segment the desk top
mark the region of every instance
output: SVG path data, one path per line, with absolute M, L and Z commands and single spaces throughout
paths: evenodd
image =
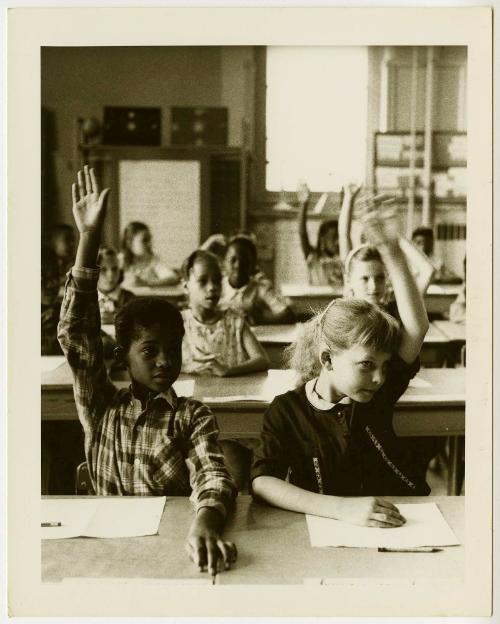
M 291 370 L 271 369 L 264 373 L 256 373 L 238 377 L 230 377 L 222 379 L 218 377 L 193 376 L 181 374 L 178 381 L 194 380 L 193 397 L 210 405 L 229 409 L 261 403 L 269 403 L 275 396 L 295 387 L 295 373 Z M 465 404 L 465 369 L 429 368 L 420 370 L 417 378 L 400 399 L 399 404 Z M 70 390 L 72 385 L 71 371 L 66 362 L 53 370 L 45 370 L 42 374 L 42 391 L 59 390 Z M 129 381 L 119 381 L 115 384 L 120 387 L 127 386 Z
M 129 290 L 138 297 L 163 297 L 172 300 L 177 300 L 185 298 L 185 290 L 181 284 L 176 285 L 152 287 L 146 286 L 127 286 L 128 291 Z
M 466 342 L 466 328 L 465 323 L 457 323 L 447 320 L 441 320 L 434 322 L 438 330 L 446 337 L 448 341 Z
M 464 571 L 464 497 L 389 498 L 394 502 L 436 502 L 462 545 L 443 548 L 442 552 L 428 554 L 382 553 L 370 548 L 311 548 L 305 516 L 253 502 L 249 496 L 237 496 L 235 515 L 230 518 L 225 535 L 236 543 L 239 554 L 237 563 L 232 570 L 217 575 L 216 584 L 303 584 L 305 578 L 345 579 L 360 578 L 425 579 L 462 578 Z M 59 581 L 67 577 L 95 578 L 200 579 L 201 575 L 194 568 L 184 551 L 184 542 L 192 516 L 192 508 L 187 498 L 168 498 L 158 532 L 156 536 L 122 539 L 89 539 L 81 538 L 42 541 L 42 581 Z
M 283 296 L 291 298 L 302 298 L 306 297 L 310 298 L 339 297 L 343 296 L 342 289 L 335 289 L 330 286 L 315 286 L 302 283 L 284 283 L 280 286 Z M 425 296 L 431 296 L 456 297 L 461 291 L 463 285 L 449 284 L 431 284 L 428 288 Z
M 300 324 L 281 324 L 275 325 L 252 326 L 252 330 L 261 344 L 274 344 L 287 345 L 296 341 L 299 327 Z M 430 325 L 424 340 L 424 344 L 447 343 L 450 339 L 433 321 Z M 105 330 L 103 325 L 104 332 L 111 333 L 108 325 Z

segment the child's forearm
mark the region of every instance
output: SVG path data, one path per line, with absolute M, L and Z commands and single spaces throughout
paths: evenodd
M 299 234 L 303 253 L 306 258 L 309 254 L 311 250 L 311 246 L 309 240 L 307 232 L 307 226 L 306 224 L 309 201 L 306 201 L 301 203 L 299 219 Z
M 252 488 L 254 493 L 269 504 L 291 511 L 333 518 L 339 517 L 338 509 L 342 499 L 339 497 L 320 494 L 308 491 L 275 477 L 267 476 L 261 476 L 253 479 Z
M 95 229 L 80 233 L 80 236 L 76 254 L 75 265 L 76 268 L 95 268 L 97 264 L 97 259 L 99 247 L 101 239 L 101 232 L 99 227 Z
M 421 252 L 408 240 L 404 238 L 399 239 L 400 246 L 408 261 L 416 270 L 417 274 L 415 278 L 419 292 L 423 295 L 425 294 L 434 274 L 434 267 L 428 258 Z
M 351 231 L 353 207 L 354 205 L 354 196 L 347 192 L 344 196 L 339 216 L 338 226 L 339 230 L 339 254 L 342 261 L 344 263 L 352 248 Z
M 269 360 L 264 356 L 258 356 L 249 359 L 243 363 L 229 368 L 227 372 L 227 376 L 235 376 L 247 374 L 249 373 L 263 371 L 269 369 Z
M 415 358 L 418 353 L 429 326 L 427 314 L 422 296 L 410 271 L 404 254 L 396 240 L 379 246 L 379 250 L 393 286 L 396 301 L 404 332 L 414 344 L 415 351 Z

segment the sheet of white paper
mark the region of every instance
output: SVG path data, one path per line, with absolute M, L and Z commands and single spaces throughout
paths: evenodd
M 54 370 L 60 366 L 65 362 L 65 358 L 64 354 L 59 356 L 41 356 L 41 372 L 46 372 Z
M 101 327 L 102 331 L 108 335 L 112 338 L 115 339 L 116 333 L 114 324 L 102 324 Z
M 137 578 L 115 577 L 109 577 L 105 578 L 101 577 L 66 577 L 62 579 L 62 583 L 71 585 L 75 584 L 96 585 L 100 587 L 107 584 L 117 585 L 124 584 L 136 586 L 145 586 L 150 587 L 151 585 L 158 586 L 200 585 L 209 586 L 214 584 L 211 575 L 203 578 L 178 578 L 174 579 L 152 578 Z
M 431 388 L 432 384 L 428 381 L 418 376 L 417 376 L 412 379 L 411 379 L 409 383 L 409 387 L 419 389 Z
M 230 396 L 206 397 L 202 397 L 202 402 L 207 403 L 220 403 L 243 402 L 266 402 L 268 399 L 263 395 L 228 395 Z
M 173 387 L 177 395 L 187 397 L 192 397 L 194 393 L 195 379 L 186 379 L 184 380 L 178 380 L 174 382 Z
M 62 527 L 41 527 L 42 539 L 55 539 L 84 536 L 89 537 L 131 537 L 157 534 L 165 502 L 165 497 L 115 497 L 93 498 L 89 497 L 76 499 L 42 499 L 42 507 L 41 522 L 60 522 Z
M 308 515 L 306 516 L 311 546 L 315 547 L 334 546 L 361 547 L 376 548 L 380 547 L 393 548 L 411 548 L 423 546 L 445 546 L 458 545 L 459 542 L 435 503 L 398 504 L 397 506 L 407 521 L 404 526 L 389 529 L 358 526 L 337 520 Z

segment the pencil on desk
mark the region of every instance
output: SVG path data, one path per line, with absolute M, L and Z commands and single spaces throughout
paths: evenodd
M 391 552 L 402 553 L 429 553 L 440 552 L 443 550 L 439 548 L 429 547 L 402 548 L 391 548 L 379 547 L 377 552 L 393 553 Z
M 41 525 L 42 528 L 57 527 L 61 527 L 63 523 L 59 522 L 42 522 Z

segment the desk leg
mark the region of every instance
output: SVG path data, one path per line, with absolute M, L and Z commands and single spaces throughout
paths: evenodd
M 448 471 L 448 484 L 447 491 L 448 495 L 455 496 L 461 495 L 460 494 L 463 479 L 462 456 L 464 441 L 464 436 L 450 436 L 449 441 L 449 447 L 450 451 Z

